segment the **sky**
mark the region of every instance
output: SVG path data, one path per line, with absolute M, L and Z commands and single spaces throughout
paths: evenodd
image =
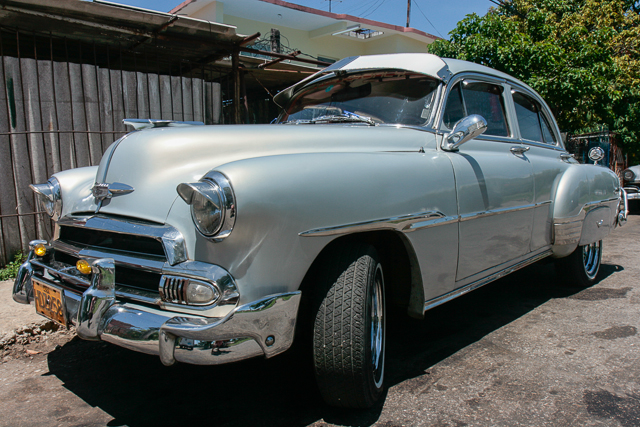
M 489 8 L 495 5 L 488 0 L 411 0 L 410 26 L 436 36 L 448 39 L 448 33 L 455 28 L 456 24 L 468 14 L 474 13 L 483 16 Z M 328 11 L 331 2 L 331 12 L 366 18 L 400 26 L 406 26 L 408 0 L 285 0 L 289 2 L 321 10 Z M 164 12 L 168 12 L 183 1 L 181 0 L 111 0 L 116 2 Z

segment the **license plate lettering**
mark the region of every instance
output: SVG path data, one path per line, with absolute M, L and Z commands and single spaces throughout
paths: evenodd
M 66 325 L 65 313 L 61 290 L 59 290 L 36 280 L 32 280 L 36 310 L 36 312 L 63 325 Z

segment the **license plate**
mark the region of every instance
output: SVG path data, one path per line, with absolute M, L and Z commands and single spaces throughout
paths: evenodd
M 35 301 L 36 312 L 66 327 L 66 312 L 62 295 L 62 291 L 37 280 L 32 279 L 33 290 Z

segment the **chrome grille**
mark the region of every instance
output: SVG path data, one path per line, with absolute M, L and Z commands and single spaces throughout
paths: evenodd
M 159 289 L 159 293 L 162 301 L 170 303 L 185 305 L 188 304 L 187 297 L 188 288 L 190 284 L 196 284 L 203 285 L 209 288 L 213 291 L 213 297 L 212 301 L 206 303 L 207 305 L 217 302 L 220 296 L 220 291 L 216 284 L 213 284 L 203 281 L 181 276 L 163 275 L 160 282 Z M 192 305 L 203 305 L 205 304 L 200 304 L 192 302 Z
M 159 290 L 162 301 L 181 304 L 186 304 L 186 294 L 187 286 L 190 280 L 188 278 L 172 276 L 163 276 L 160 283 Z
M 81 247 L 87 247 L 118 251 L 125 253 L 138 254 L 149 257 L 156 257 L 163 260 L 166 260 L 164 249 L 161 242 L 152 237 L 117 233 L 109 231 L 99 230 L 77 227 L 60 226 L 60 241 Z

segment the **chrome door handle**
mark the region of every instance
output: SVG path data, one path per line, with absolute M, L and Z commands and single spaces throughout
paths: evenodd
M 530 147 L 526 146 L 512 146 L 510 149 L 510 151 L 514 154 L 519 155 L 517 154 L 522 154 L 530 150 Z

